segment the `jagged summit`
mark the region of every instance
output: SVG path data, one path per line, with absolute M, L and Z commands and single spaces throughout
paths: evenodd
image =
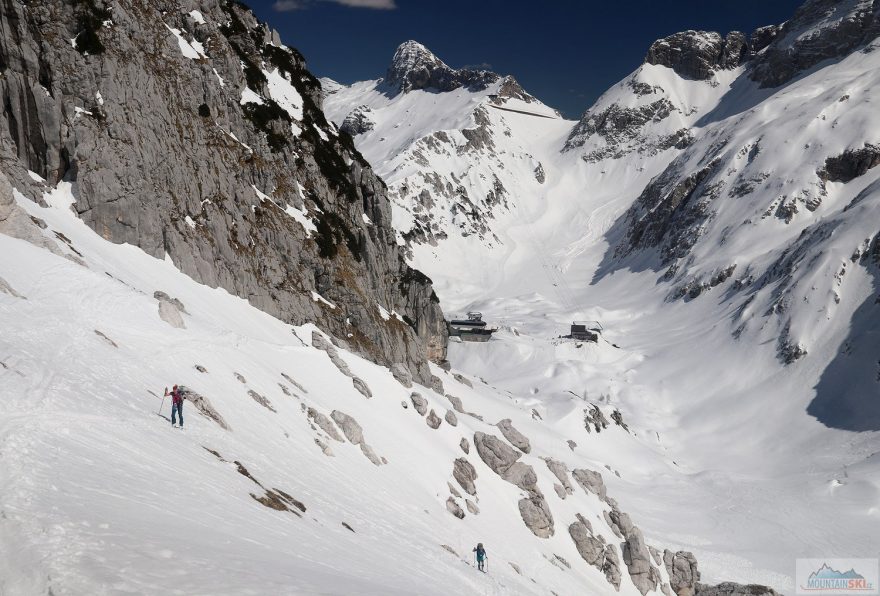
M 700 80 L 709 80 L 717 69 L 733 70 L 749 58 L 749 46 L 743 33 L 736 31 L 730 32 L 725 38 L 716 32 L 688 30 L 674 34 L 654 42 L 650 47 L 645 59 L 647 64 L 659 64 L 673 69 L 676 73 L 685 78 Z
M 443 92 L 451 91 L 461 87 L 466 87 L 472 90 L 482 90 L 501 78 L 498 74 L 485 70 L 476 70 L 465 68 L 456 70 L 448 66 L 423 45 L 412 39 L 401 44 L 396 50 L 386 74 L 385 83 L 392 91 L 406 93 L 410 91 L 422 89 L 433 89 Z

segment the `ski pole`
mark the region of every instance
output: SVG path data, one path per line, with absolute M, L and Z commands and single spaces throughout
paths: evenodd
M 161 415 L 161 411 L 164 405 L 164 400 L 167 395 L 167 386 L 165 389 L 165 395 L 163 395 L 159 410 L 157 413 L 160 415 Z

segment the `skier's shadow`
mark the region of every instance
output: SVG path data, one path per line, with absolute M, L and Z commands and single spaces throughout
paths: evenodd
M 171 422 L 170 418 L 164 414 L 158 413 L 156 415 L 164 419 L 169 422 Z

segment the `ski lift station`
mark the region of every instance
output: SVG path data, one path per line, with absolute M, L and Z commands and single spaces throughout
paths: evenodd
M 598 321 L 574 321 L 571 325 L 570 337 L 576 340 L 597 342 L 599 335 L 603 329 L 601 325 Z
M 478 312 L 469 312 L 466 319 L 453 319 L 447 323 L 449 335 L 451 337 L 459 337 L 461 341 L 482 342 L 487 342 L 498 328 L 488 327 L 486 323 L 482 319 L 482 313 Z

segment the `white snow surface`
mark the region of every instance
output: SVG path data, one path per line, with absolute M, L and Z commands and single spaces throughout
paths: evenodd
M 878 140 L 869 133 L 879 127 L 880 52 L 855 53 L 777 89 L 758 89 L 742 70 L 717 72 L 712 82 L 685 81 L 663 66 L 644 65 L 597 100 L 592 115 L 614 105 L 632 109 L 665 98 L 676 108 L 666 119 L 645 124 L 631 154 L 589 162 L 581 157 L 608 145 L 601 135 L 592 135 L 581 148 L 561 151 L 576 122 L 493 109 L 485 92 L 414 92 L 388 97 L 374 81 L 332 87 L 324 106 L 337 125 L 357 106 L 368 104 L 376 128 L 354 138 L 359 149 L 388 183 L 401 244 L 424 217 L 435 227 L 433 239 L 411 242 L 411 263 L 431 277 L 447 317 L 478 309 L 502 329 L 487 344 L 450 343 L 452 366 L 553 411 L 577 396 L 620 409 L 634 436 L 651 454 L 635 454 L 601 442 L 590 454 L 621 473 L 621 479 L 605 474 L 610 490 L 651 539 L 695 552 L 706 583 L 728 580 L 762 583 L 792 593 L 795 558 L 819 555 L 880 556 L 876 535 L 880 530 L 880 439 L 876 431 L 856 432 L 821 422 L 807 411 L 816 398 L 867 400 L 878 393 L 875 298 L 880 290 L 875 266 L 858 260 L 877 230 L 875 214 L 880 207 L 880 167 L 848 183 L 829 182 L 823 196 L 817 174 L 827 158 Z M 719 188 L 719 199 L 705 199 L 712 214 L 668 281 L 654 251 L 637 251 L 627 258 L 611 259 L 627 228 L 623 217 L 651 180 L 677 159 L 684 177 L 718 157 L 720 164 L 705 184 Z M 605 329 L 598 346 L 557 339 L 573 320 L 600 320 Z M 640 153 L 639 146 L 688 127 L 696 140 L 689 148 Z M 672 299 L 676 287 L 705 282 L 730 265 L 737 265 L 733 277 L 693 299 Z M 469 146 L 461 131 L 475 128 L 484 110 L 493 148 Z M 777 355 L 783 337 L 808 353 L 786 367 Z M 467 191 L 470 204 L 443 194 L 443 185 Z M 787 223 L 777 209 L 787 201 L 796 205 L 794 217 Z M 646 96 L 634 93 L 629 80 L 658 88 Z M 490 201 L 496 178 L 505 188 L 504 201 Z M 740 197 L 730 191 L 746 182 L 754 188 Z M 804 203 L 819 195 L 822 201 L 812 212 Z M 542 184 L 533 173 L 540 163 L 547 179 Z M 477 213 L 477 226 L 462 214 Z M 536 111 L 533 103 L 515 109 Z M 438 132 L 451 140 L 437 143 Z
M 46 222 L 46 237 L 61 233 L 71 242 L 58 247 L 69 256 L 75 247 L 81 261 L 58 256 L 23 241 L 0 234 L 0 276 L 24 297 L 0 293 L 0 383 L 0 512 L 0 593 L 68 595 L 171 592 L 185 594 L 492 594 L 600 593 L 609 589 L 601 572 L 582 563 L 566 530 L 577 512 L 586 516 L 598 533 L 613 536 L 601 513 L 608 506 L 578 487 L 564 502 L 551 489 L 555 479 L 539 457 L 551 456 L 573 467 L 599 468 L 602 452 L 661 471 L 653 446 L 613 425 L 599 436 L 583 432 L 580 398 L 533 399 L 490 387 L 472 377 L 473 389 L 436 367 L 447 389 L 487 422 L 463 415 L 455 428 L 445 423 L 433 431 L 408 403 L 411 390 L 397 383 L 388 370 L 340 349 L 346 365 L 373 390 L 373 399 L 365 399 L 322 351 L 310 347 L 314 326 L 290 327 L 221 290 L 200 285 L 178 271 L 170 259 L 156 260 L 130 245 L 114 245 L 99 237 L 73 214 L 74 186 L 63 182 L 45 196 L 45 209 L 15 192 L 18 205 Z M 492 423 L 507 417 L 532 440 L 532 452 L 521 459 L 533 466 L 556 520 L 556 536 L 540 541 L 522 524 L 516 504 L 522 492 L 490 471 L 473 451 L 463 455 L 458 443 L 478 430 L 501 436 Z M 337 409 L 356 418 L 367 442 L 388 464 L 375 467 L 354 444 L 335 442 L 309 423 L 304 410 L 309 406 L 326 415 Z M 476 467 L 480 514 L 457 519 L 445 511 L 454 458 L 465 457 Z M 185 402 L 185 430 L 170 427 L 164 389 L 177 382 L 205 396 L 230 426 L 227 431 Z M 164 323 L 152 293 L 159 290 L 183 302 L 185 330 Z M 256 501 L 273 488 L 286 492 L 306 505 L 302 516 L 269 508 Z M 480 540 L 488 547 L 492 574 L 483 575 L 472 568 L 470 549 Z M 427 387 L 415 387 L 441 417 L 452 403 Z M 638 593 L 625 572 L 620 594 Z M 573 563 L 571 570 L 551 564 L 555 554 Z M 330 444 L 334 456 L 323 455 L 316 438 Z M 259 404 L 248 392 L 263 396 L 276 411 Z M 564 439 L 576 436 L 580 447 L 571 452 Z M 520 577 L 507 562 L 521 566 Z M 239 472 L 239 463 L 255 480 Z

